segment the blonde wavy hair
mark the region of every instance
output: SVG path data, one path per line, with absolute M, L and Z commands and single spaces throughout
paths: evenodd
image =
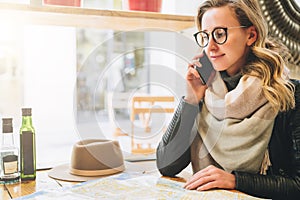
M 275 110 L 282 111 L 286 111 L 295 107 L 294 88 L 286 76 L 285 71 L 285 67 L 287 64 L 279 54 L 284 47 L 278 43 L 272 42 L 268 35 L 268 27 L 264 19 L 257 0 L 207 0 L 201 4 L 198 10 L 198 14 L 196 20 L 197 25 L 199 30 L 201 30 L 201 23 L 203 15 L 208 9 L 218 7 L 229 6 L 234 12 L 241 26 L 245 26 L 247 27 L 254 26 L 258 34 L 256 42 L 251 47 L 246 66 L 242 67 L 242 73 L 260 78 L 262 80 L 263 90 L 266 97 L 272 105 Z

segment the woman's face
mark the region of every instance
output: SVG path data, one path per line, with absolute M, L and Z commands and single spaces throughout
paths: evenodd
M 222 71 L 226 70 L 229 75 L 231 76 L 239 72 L 242 67 L 245 64 L 249 49 L 249 41 L 250 33 L 249 28 L 240 28 L 228 29 L 227 32 L 228 35 L 227 40 L 224 44 L 221 45 L 216 43 L 212 38 L 211 32 L 217 27 L 222 27 L 226 28 L 235 27 L 241 26 L 239 22 L 236 18 L 234 11 L 228 6 L 223 6 L 225 7 L 213 8 L 206 11 L 203 16 L 202 21 L 202 31 L 209 33 L 209 42 L 205 49 L 206 53 L 210 58 L 214 66 L 217 71 Z

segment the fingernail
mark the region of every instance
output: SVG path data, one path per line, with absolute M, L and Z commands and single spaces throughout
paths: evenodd
M 197 188 L 197 191 L 202 191 L 202 186 L 201 186 Z

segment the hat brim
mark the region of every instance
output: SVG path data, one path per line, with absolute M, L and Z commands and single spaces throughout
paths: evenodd
M 62 181 L 79 182 L 83 182 L 87 181 L 101 178 L 106 177 L 111 175 L 91 176 L 82 176 L 74 175 L 70 173 L 70 165 L 68 164 L 63 164 L 53 168 L 48 172 L 48 176 L 54 179 L 60 180 Z M 131 173 L 157 173 L 159 174 L 157 167 L 155 162 L 144 162 L 132 163 L 124 161 L 125 169 L 126 170 L 122 172 Z
M 97 179 L 111 175 L 111 174 L 102 175 L 98 176 L 83 176 L 75 175 L 70 173 L 70 165 L 68 164 L 62 164 L 64 165 L 60 165 L 53 168 L 48 172 L 48 176 L 55 179 L 64 181 L 77 182 L 83 182 L 91 180 Z M 118 172 L 119 173 L 122 171 Z M 117 173 L 112 173 L 115 174 Z

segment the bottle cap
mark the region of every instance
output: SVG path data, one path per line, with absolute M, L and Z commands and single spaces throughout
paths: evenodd
M 22 116 L 31 116 L 31 108 L 22 108 Z
M 13 118 L 2 118 L 2 132 L 5 133 L 11 133 L 13 132 L 12 119 Z

